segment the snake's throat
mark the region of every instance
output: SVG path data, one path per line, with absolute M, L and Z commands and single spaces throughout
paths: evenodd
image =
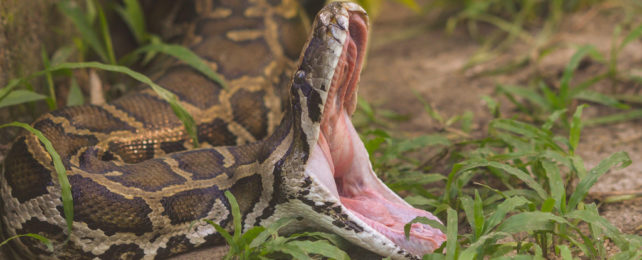
M 355 216 L 400 247 L 417 256 L 434 251 L 446 240 L 446 236 L 439 230 L 428 225 L 417 223 L 413 224 L 410 233 L 410 238 L 406 239 L 404 233 L 404 225 L 416 217 L 425 217 L 438 221 L 431 213 L 412 207 L 383 184 L 374 173 L 366 150 L 350 120 L 350 116 L 355 110 L 357 86 L 365 49 L 367 26 L 357 15 L 351 15 L 349 32 L 333 77 L 324 110 L 319 138 L 310 156 L 306 171 L 311 174 L 347 209 Z

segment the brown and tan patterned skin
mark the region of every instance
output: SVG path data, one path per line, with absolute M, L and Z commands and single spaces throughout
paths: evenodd
M 341 211 L 346 209 L 336 204 L 303 172 L 311 147 L 316 144 L 322 113 L 334 70 L 345 41 L 348 12 L 357 12 L 365 18 L 365 13 L 356 5 L 335 3 L 325 8 L 313 26 L 312 35 L 305 45 L 303 28 L 298 16 L 296 2 L 285 0 L 237 0 L 196 1 L 198 15 L 192 33 L 197 41 L 189 47 L 224 77 L 229 86 L 227 91 L 186 65 L 177 62 L 155 81 L 177 95 L 198 124 L 198 136 L 204 147 L 195 150 L 169 105 L 150 90 L 144 90 L 100 106 L 89 105 L 65 108 L 42 116 L 32 125 L 47 136 L 61 156 L 71 184 L 74 203 L 73 231 L 66 244 L 67 233 L 58 183 L 50 157 L 34 135 L 24 134 L 17 138 L 6 158 L 0 183 L 2 232 L 4 237 L 28 233 L 37 233 L 55 241 L 53 254 L 36 240 L 28 238 L 12 240 L 11 249 L 23 258 L 95 259 L 152 259 L 164 258 L 205 246 L 223 243 L 222 238 L 204 219 L 209 219 L 229 229 L 231 221 L 228 202 L 222 193 L 228 189 L 238 198 L 244 228 L 267 224 L 283 216 L 299 216 L 301 226 L 317 226 L 337 233 L 360 245 L 380 253 L 393 252 L 396 258 L 412 256 L 359 221 Z
M 72 186 L 75 216 L 74 231 L 70 243 L 55 249 L 64 258 L 92 258 L 96 256 L 107 259 L 129 256 L 137 258 L 154 253 L 159 257 L 172 255 L 204 243 L 212 244 L 221 239 L 215 233 L 196 239 L 196 233 L 205 226 L 196 224 L 188 231 L 193 222 L 207 217 L 226 225 L 230 215 L 219 211 L 228 209 L 221 192 L 229 189 L 237 197 L 244 216 L 258 200 L 262 187 L 261 177 L 250 170 L 272 153 L 262 148 L 275 146 L 254 145 L 198 150 L 163 156 L 170 153 L 192 148 L 181 123 L 172 111 L 169 105 L 150 90 L 144 90 L 101 106 L 87 105 L 67 108 L 44 115 L 32 124 L 50 140 L 62 158 Z M 198 124 L 198 138 L 205 147 L 253 143 L 272 134 L 283 116 L 283 108 L 292 69 L 305 40 L 305 33 L 294 1 L 196 1 L 198 17 L 195 21 L 192 34 L 197 38 L 190 47 L 224 78 L 230 89 L 225 90 L 189 66 L 177 62 L 154 81 L 177 95 Z M 56 177 L 48 154 L 33 135 L 26 134 L 17 138 L 6 158 L 2 182 L 4 235 L 38 233 L 62 242 L 66 235 Z M 48 254 L 35 239 L 21 239 L 14 245 L 21 253 Z M 157 252 L 144 252 L 145 247 L 133 241 L 143 241 L 158 246 Z M 15 208 L 30 208 L 21 214 Z M 89 232 L 100 233 L 94 237 Z

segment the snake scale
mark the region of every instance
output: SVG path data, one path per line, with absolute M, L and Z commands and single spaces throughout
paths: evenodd
M 306 42 L 304 29 L 297 15 L 297 3 L 286 0 L 197 0 L 195 6 L 197 15 L 191 32 L 196 40 L 189 46 L 229 83 L 229 89 L 224 89 L 187 65 L 175 61 L 155 82 L 177 95 L 182 104 L 195 119 L 202 146 L 196 150 L 169 105 L 150 90 L 136 92 L 107 104 L 69 107 L 43 115 L 31 125 L 48 138 L 61 156 L 71 184 L 75 215 L 69 240 L 62 208 L 61 193 L 50 156 L 34 135 L 25 133 L 16 138 L 6 158 L 0 183 L 2 232 L 5 237 L 34 232 L 55 241 L 53 253 L 37 240 L 29 238 L 11 240 L 12 251 L 24 258 L 91 259 L 160 259 L 207 246 L 222 244 L 223 240 L 213 227 L 201 220 L 209 219 L 230 230 L 232 218 L 229 203 L 223 193 L 228 190 L 238 199 L 244 231 L 256 225 L 267 225 L 282 217 L 298 218 L 291 230 L 314 228 L 336 233 L 355 244 L 379 254 L 397 259 L 416 258 L 439 247 L 446 237 L 441 231 L 420 223 L 413 223 L 409 240 L 403 236 L 403 225 L 417 216 L 436 218 L 426 211 L 413 208 L 385 186 L 373 172 L 367 153 L 349 119 L 356 106 L 356 92 L 367 39 L 368 21 L 366 13 L 357 4 L 333 2 L 318 12 Z

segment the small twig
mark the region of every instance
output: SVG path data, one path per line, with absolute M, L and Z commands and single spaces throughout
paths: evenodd
M 642 190 L 625 190 L 623 191 L 600 192 L 589 192 L 589 197 L 608 203 L 617 202 L 625 200 L 630 200 L 638 198 L 642 198 Z
M 104 97 L 102 83 L 100 79 L 94 69 L 90 69 L 89 71 L 89 75 L 90 97 L 90 103 L 94 105 L 101 105 L 106 103 Z

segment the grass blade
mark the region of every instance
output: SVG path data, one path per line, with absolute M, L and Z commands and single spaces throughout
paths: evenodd
M 555 164 L 548 160 L 544 159 L 539 161 L 540 162 L 545 171 L 547 177 L 552 198 L 555 200 L 555 207 L 561 212 L 565 212 L 566 196 L 564 185 L 560 172 L 559 168 Z
M 585 126 L 590 126 L 608 124 L 633 120 L 635 119 L 642 118 L 642 109 L 637 109 L 626 112 L 614 114 L 606 116 L 589 119 L 584 122 Z
M 496 210 L 491 216 L 486 223 L 486 232 L 492 229 L 496 226 L 503 220 L 507 213 L 530 202 L 530 201 L 525 198 L 521 196 L 516 196 L 507 199 L 498 205 Z
M 22 90 L 18 89 L 20 90 L 15 90 L 8 93 L 8 94 L 4 99 L 0 100 L 0 108 L 30 102 L 47 99 L 47 96 L 34 92 L 27 90 Z
M 482 246 L 488 241 L 495 241 L 504 237 L 509 236 L 510 236 L 510 234 L 503 232 L 492 232 L 492 233 L 481 236 L 478 240 L 471 244 L 464 250 L 462 252 L 459 257 L 459 259 L 475 259 L 475 255 L 477 257 L 478 249 Z
M 447 230 L 446 253 L 446 260 L 452 260 L 457 259 L 456 253 L 457 245 L 458 223 L 458 219 L 457 212 L 451 208 L 447 208 Z
M 49 97 L 46 100 L 50 110 L 54 110 L 57 109 L 56 95 L 54 89 L 54 85 L 51 73 L 46 73 L 45 76 L 49 93 Z M 41 56 L 43 63 L 44 68 L 47 69 L 50 67 L 50 62 L 46 51 L 44 47 L 45 46 L 42 46 L 41 51 Z
M 411 228 L 413 223 L 420 223 L 429 225 L 434 228 L 436 228 L 442 231 L 442 232 L 446 232 L 446 228 L 443 224 L 438 221 L 424 217 L 415 217 L 415 218 L 406 224 L 404 226 L 404 232 L 406 240 L 410 239 L 409 238 Z
M 581 117 L 583 109 L 586 105 L 581 105 L 577 107 L 575 112 L 574 112 L 570 128 L 569 140 L 570 146 L 570 151 L 571 155 L 573 155 L 579 143 L 581 130 L 582 128 L 582 124 Z
M 13 122 L 1 125 L 0 128 L 4 128 L 10 126 L 23 128 L 35 135 L 38 139 L 45 147 L 45 148 L 51 157 L 53 162 L 54 168 L 57 174 L 58 180 L 61 190 L 61 195 L 63 206 L 63 210 L 65 218 L 67 224 L 68 236 L 72 235 L 71 234 L 74 215 L 73 210 L 73 201 L 70 184 L 66 174 L 66 170 L 59 155 L 54 148 L 51 142 L 38 130 L 25 123 L 17 122 Z
M 490 167 L 498 169 L 510 174 L 516 177 L 521 180 L 538 194 L 540 198 L 545 200 L 548 196 L 547 194 L 540 184 L 535 181 L 531 176 L 519 169 L 502 163 L 489 161 L 481 159 L 475 159 L 467 162 L 462 169 L 458 171 L 463 172 L 474 168 L 485 167 Z
M 620 109 L 628 109 L 631 107 L 627 105 L 622 103 L 621 103 L 615 98 L 606 95 L 598 92 L 588 90 L 584 90 L 572 96 L 577 99 L 588 101 L 608 106 L 613 107 Z
M 270 225 L 261 233 L 249 244 L 250 248 L 254 248 L 265 242 L 269 237 L 270 236 L 276 234 L 280 228 L 281 228 L 296 220 L 297 219 L 291 218 L 281 218 L 276 221 Z
M 123 66 L 105 64 L 97 62 L 81 62 L 77 63 L 63 63 L 50 67 L 49 69 L 32 74 L 31 76 L 38 76 L 48 72 L 66 69 L 71 69 L 94 68 L 114 72 L 123 73 L 143 83 L 148 85 L 163 99 L 169 103 L 173 111 L 182 122 L 188 134 L 192 139 L 194 146 L 198 148 L 198 141 L 196 131 L 196 124 L 193 118 L 182 106 L 174 94 L 158 85 L 146 76 Z
M 108 24 L 103 11 L 99 4 L 95 4 L 98 16 L 100 28 L 100 32 L 101 32 L 104 44 L 105 51 L 108 58 L 108 62 L 115 65 L 116 64 L 116 60 L 112 44 L 111 36 L 109 30 Z
M 569 96 L 570 82 L 574 75 L 575 71 L 578 67 L 582 59 L 589 55 L 591 51 L 594 51 L 594 47 L 590 45 L 583 45 L 573 54 L 569 62 L 566 66 L 563 73 L 562 77 L 560 81 L 560 86 L 559 95 L 562 100 L 567 100 Z
M 575 209 L 578 203 L 583 200 L 587 193 L 590 188 L 594 185 L 598 178 L 608 171 L 610 169 L 619 164 L 621 169 L 633 163 L 626 152 L 617 152 L 607 158 L 603 160 L 595 167 L 589 171 L 586 177 L 581 179 L 577 186 L 575 190 L 572 194 L 569 200 L 567 208 L 569 210 Z
M 295 246 L 299 248 L 305 252 L 309 254 L 314 254 L 326 257 L 333 259 L 342 260 L 348 260 L 350 259 L 347 253 L 342 250 L 331 244 L 327 240 L 308 241 L 310 240 L 298 241 L 296 240 L 288 242 L 289 245 Z
M 629 33 L 621 43 L 619 47 L 619 49 L 622 49 L 632 41 L 642 36 L 642 25 L 639 25 Z
M 171 44 L 157 43 L 153 43 L 142 47 L 134 51 L 134 53 L 141 53 L 153 51 L 161 52 L 174 57 L 188 64 L 212 80 L 217 83 L 224 89 L 229 89 L 224 80 L 205 63 L 200 57 L 184 46 Z
M 228 201 L 231 207 L 232 217 L 233 217 L 234 231 L 233 237 L 235 242 L 239 242 L 242 232 L 243 232 L 241 224 L 241 215 L 239 206 L 233 194 L 228 190 L 224 194 Z
M 81 34 L 83 40 L 89 44 L 89 45 L 103 61 L 109 61 L 107 53 L 98 36 L 93 29 L 90 22 L 84 14 L 84 12 L 77 6 L 69 0 L 63 0 L 65 1 L 60 1 L 57 5 L 60 11 L 72 21 L 76 28 Z
M 226 241 L 230 246 L 233 246 L 235 244 L 232 235 L 222 227 L 216 223 L 211 220 L 207 220 L 207 219 L 203 221 L 205 221 L 209 224 L 213 226 L 217 231 Z
M 27 234 L 22 234 L 13 236 L 9 238 L 8 238 L 0 243 L 0 247 L 1 247 L 6 244 L 10 241 L 17 238 L 24 237 L 30 237 L 38 240 L 46 245 L 48 250 L 52 252 L 53 250 L 53 246 L 50 240 L 43 236 L 37 234 L 29 233 Z
M 135 38 L 136 42 L 140 44 L 144 42 L 145 38 L 147 37 L 146 26 L 143 12 L 138 0 L 123 0 L 124 6 L 116 5 L 114 8 L 117 13 L 118 13 L 128 26 Z
M 553 231 L 553 221 L 562 224 L 571 224 L 563 218 L 547 212 L 522 212 L 524 213 L 517 214 L 510 217 L 498 226 L 498 231 L 505 232 L 512 234 L 520 232 L 528 232 L 538 230 L 542 230 Z

